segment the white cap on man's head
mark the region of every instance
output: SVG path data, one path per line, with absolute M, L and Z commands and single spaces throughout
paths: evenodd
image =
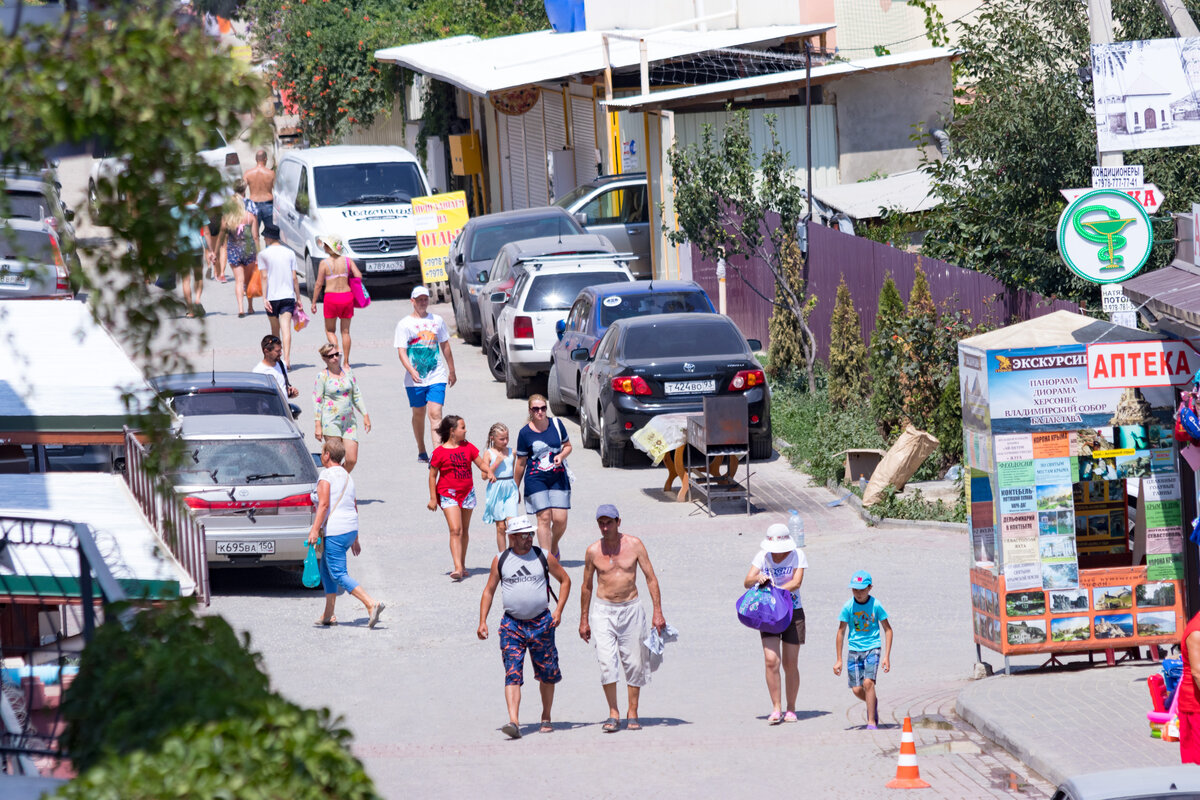
M 506 533 L 510 535 L 531 533 L 535 532 L 535 527 L 525 514 L 507 518 L 506 525 Z
M 419 285 L 414 287 L 409 298 L 414 299 L 420 297 L 430 297 L 430 290 L 425 285 Z

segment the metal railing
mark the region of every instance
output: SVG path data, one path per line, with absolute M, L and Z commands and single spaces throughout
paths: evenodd
M 59 740 L 63 729 L 60 701 L 79 667 L 69 663 L 81 653 L 77 637 L 82 638 L 84 646 L 92 639 L 96 625 L 96 606 L 127 599 L 109 564 L 120 564 L 120 550 L 113 541 L 99 539 L 89 525 L 67 521 L 0 514 L 0 552 L 5 555 L 4 568 L 0 569 L 0 702 L 0 773 L 31 776 L 52 772 L 64 757 Z
M 152 475 L 145 466 L 147 450 L 127 426 L 125 432 L 126 461 L 124 475 L 127 483 L 147 518 L 155 528 L 172 554 L 196 584 L 196 596 L 206 607 L 210 602 L 210 592 L 206 542 L 204 525 L 198 522 L 164 477 Z

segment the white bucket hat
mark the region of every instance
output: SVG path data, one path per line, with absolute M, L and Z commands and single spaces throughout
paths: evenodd
M 760 549 L 773 553 L 786 553 L 797 549 L 786 524 L 776 523 L 767 528 L 765 537 L 760 544 Z
M 506 534 L 533 533 L 536 529 L 529 519 L 526 515 L 510 517 L 506 522 Z

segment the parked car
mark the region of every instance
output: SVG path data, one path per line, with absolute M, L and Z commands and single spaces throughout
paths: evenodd
M 68 270 L 65 264 L 57 232 L 43 220 L 8 219 L 0 222 L 0 299 L 69 299 L 73 297 Z
M 1164 800 L 1200 797 L 1200 767 L 1191 763 L 1159 767 L 1141 767 L 1092 773 L 1071 778 L 1060 784 L 1053 796 L 1053 800 Z
M 202 415 L 183 417 L 180 432 L 185 450 L 185 462 L 170 475 L 174 488 L 205 526 L 209 567 L 301 564 L 306 556 L 305 541 L 314 518 L 318 472 L 300 432 L 292 422 L 275 415 Z
M 584 347 L 590 352 L 610 325 L 619 319 L 656 314 L 692 312 L 715 313 L 715 309 L 702 287 L 693 281 L 673 280 L 629 283 L 621 282 L 588 287 L 580 292 L 565 320 L 556 325 L 558 340 L 552 347 L 547 396 L 552 412 L 559 416 L 569 415 L 578 403 L 580 370 L 578 362 L 571 359 L 571 351 Z
M 431 194 L 427 179 L 415 155 L 398 146 L 330 146 L 287 151 L 278 165 L 273 193 L 275 222 L 283 240 L 302 260 L 298 263 L 310 296 L 324 251 L 315 243 L 318 235 L 334 235 L 344 240 L 344 254 L 356 262 L 368 286 L 413 286 L 422 282 L 411 199 Z
M 292 407 L 273 376 L 253 372 L 215 371 L 206 373 L 189 373 L 159 376 L 151 379 L 150 383 L 157 392 L 167 398 L 170 406 L 181 417 L 208 415 L 249 414 L 276 416 L 291 420 L 299 415 L 300 407 Z
M 87 197 L 89 212 L 94 222 L 101 193 L 115 194 L 117 177 L 129 167 L 126 159 L 109 151 L 106 147 L 102 146 L 94 151 L 89 175 Z M 244 175 L 239 157 L 235 149 L 228 144 L 221 132 L 214 128 L 209 131 L 206 147 L 198 153 L 202 161 L 220 172 L 225 182 L 231 186 Z
M 651 278 L 650 206 L 648 201 L 647 178 L 645 173 L 624 174 L 601 176 L 577 187 L 554 203 L 576 217 L 588 232 L 606 236 L 619 251 L 633 253 L 637 258 L 630 263 L 630 269 L 637 279 Z
M 616 254 L 615 247 L 604 237 L 588 234 L 578 234 L 569 236 L 553 237 L 516 241 L 503 246 L 488 270 L 481 270 L 476 278 L 482 283 L 478 295 L 478 305 L 482 326 L 481 340 L 489 368 L 497 380 L 504 380 L 504 361 L 497 334 L 496 320 L 504 303 L 493 303 L 491 297 L 498 293 L 510 295 L 517 278 L 524 270 L 527 263 L 538 258 L 571 255 Z
M 118 473 L 125 471 L 125 448 L 121 445 L 91 444 L 61 444 L 29 445 L 17 445 L 26 462 L 26 469 L 21 473 L 58 472 Z M 39 456 L 45 459 L 39 465 Z
M 582 370 L 579 405 L 582 445 L 599 449 L 604 467 L 618 467 L 624 464 L 624 449 L 632 434 L 655 416 L 668 413 L 701 413 L 705 396 L 743 394 L 748 400 L 751 459 L 767 459 L 772 451 L 772 430 L 770 416 L 770 391 L 761 365 L 753 355 L 762 345 L 756 340 L 748 341 L 729 317 L 717 314 L 677 313 L 628 318 L 613 322 L 592 354 L 582 346 L 571 351 L 571 358 L 586 365 Z
M 61 197 L 61 186 L 51 174 L 43 175 L 21 172 L 6 172 L 1 176 L 6 197 L 0 210 L 5 212 L 3 216 L 10 219 L 42 220 L 59 234 L 60 246 L 73 252 L 76 235 L 72 222 L 76 213 L 64 204 Z
M 497 317 L 497 333 L 505 369 L 504 376 L 507 398 L 524 397 L 530 378 L 549 372 L 551 348 L 557 340 L 556 323 L 565 317 L 578 293 L 587 286 L 624 280 L 632 282 L 633 278 L 623 258 L 617 254 L 549 256 L 525 262 L 525 269 L 517 278 L 511 293 L 499 292 L 491 294 L 492 303 L 506 302 Z
M 448 278 L 457 331 L 464 341 L 470 344 L 479 344 L 481 340 L 481 327 L 478 297 L 482 281 L 478 279 L 481 271 L 486 273 L 502 247 L 510 242 L 545 237 L 584 234 L 583 230 L 575 218 L 558 207 L 545 207 L 494 213 L 470 219 L 452 242 L 448 256 Z

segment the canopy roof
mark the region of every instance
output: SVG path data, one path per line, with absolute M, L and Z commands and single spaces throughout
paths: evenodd
M 1161 335 L 1117 325 L 1113 323 L 1064 310 L 1060 310 L 1033 319 L 960 340 L 959 345 L 980 350 L 996 350 L 1093 344 L 1102 342 L 1147 341 L 1164 339 Z
M 172 556 L 143 513 L 121 476 L 96 473 L 44 473 L 25 475 L 0 474 L 0 528 L 8 545 L 0 552 L 0 596 L 34 596 L 49 600 L 79 597 L 79 558 L 72 526 L 50 522 L 17 523 L 15 517 L 89 524 L 108 569 L 130 598 L 166 599 L 195 594 L 195 582 Z
M 833 29 L 834 24 L 814 24 L 703 31 L 583 31 L 564 33 L 544 31 L 487 39 L 468 35 L 376 50 L 376 60 L 396 64 L 479 95 L 600 72 L 605 69 L 603 35 L 609 33 L 609 65 L 615 71 L 640 65 L 639 36 L 646 39 L 648 61 L 652 63 L 722 48 L 775 45 L 788 39 L 815 36 Z
M 114 443 L 122 442 L 121 431 L 128 418 L 123 395 L 131 392 L 137 412 L 147 408 L 154 393 L 143 374 L 106 330 L 95 322 L 85 304 L 71 301 L 32 300 L 4 302 L 0 308 L 0 429 L 0 440 L 17 438 L 10 434 L 108 434 Z

